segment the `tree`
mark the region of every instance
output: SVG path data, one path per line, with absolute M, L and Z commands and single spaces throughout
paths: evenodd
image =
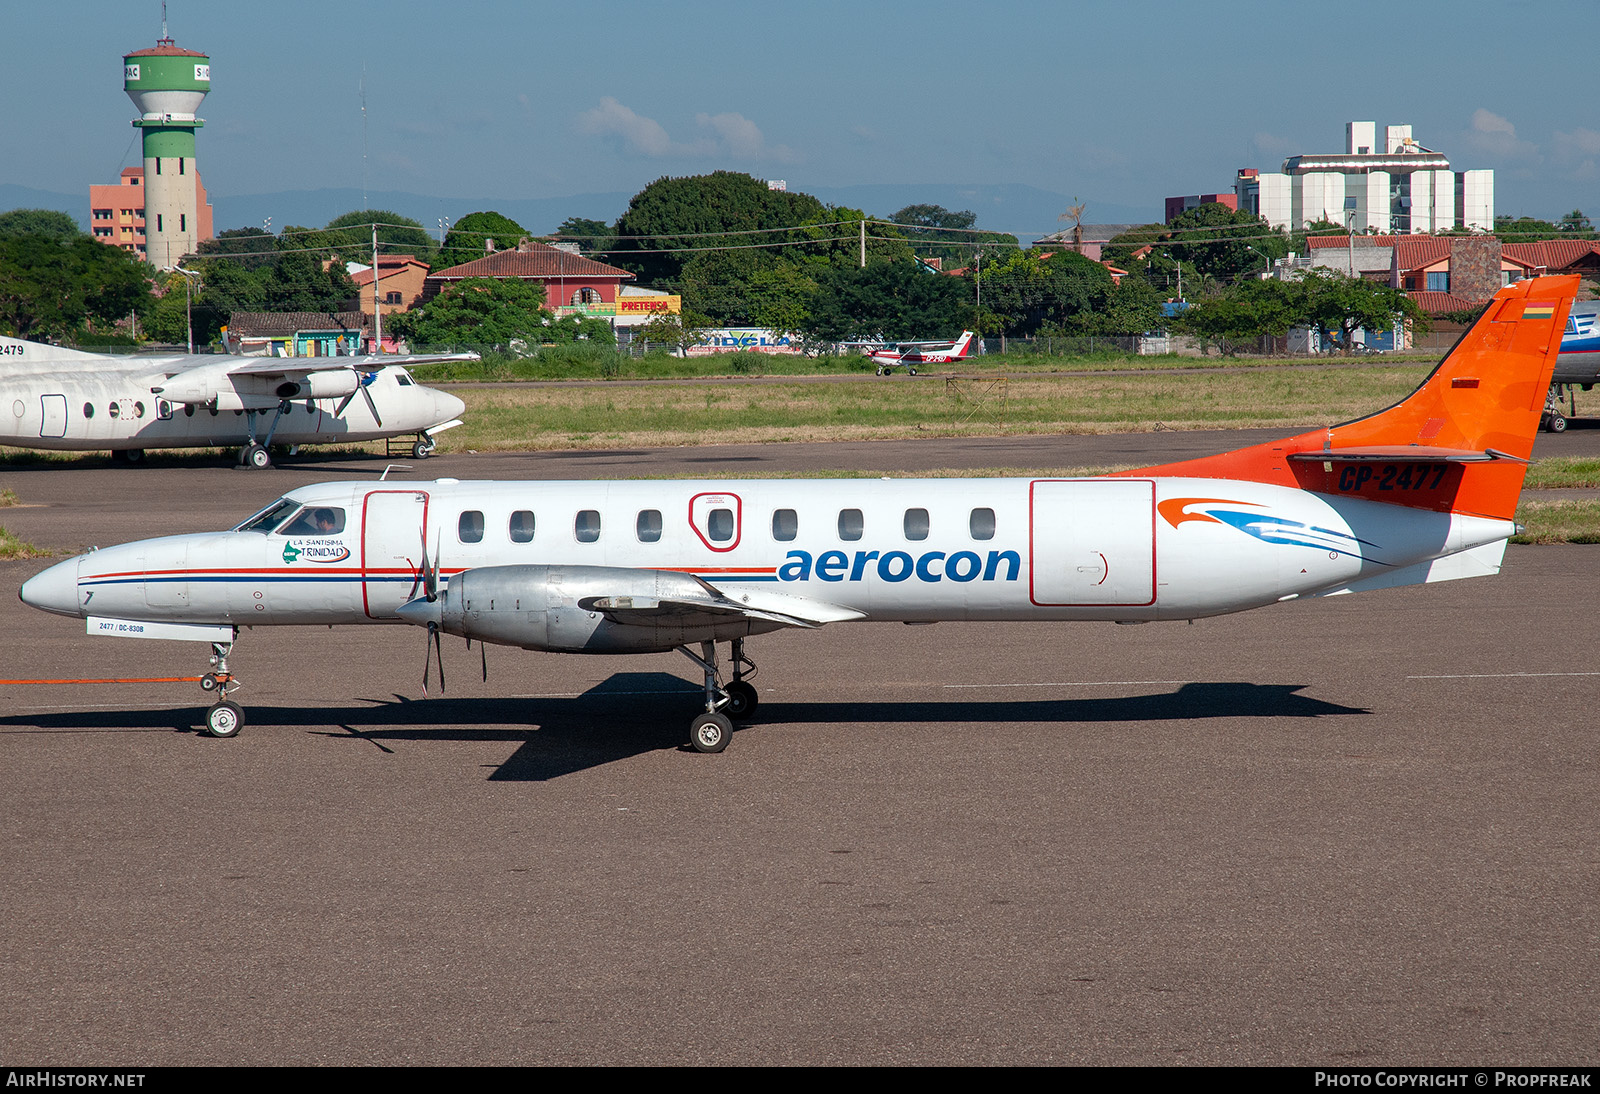
M 554 237 L 567 242 L 577 243 L 582 251 L 588 253 L 603 253 L 609 251 L 615 241 L 616 233 L 612 226 L 603 222 L 587 218 L 569 217 L 558 226 Z
M 66 239 L 71 239 L 82 234 L 77 223 L 72 216 L 56 210 L 32 208 L 28 209 L 16 209 L 0 214 L 0 238 L 32 235 Z
M 1220 290 L 1195 302 L 1182 317 L 1180 325 L 1214 345 L 1223 353 L 1230 356 L 1264 336 L 1284 336 L 1291 327 L 1308 322 L 1306 283 L 1299 281 L 1287 282 L 1274 279 L 1251 279 Z
M 819 270 L 817 289 L 801 327 L 804 334 L 816 340 L 832 342 L 853 339 L 899 340 L 943 337 L 958 331 L 968 305 L 967 287 L 961 279 L 928 272 L 912 261 L 874 263 L 866 267 L 830 266 Z
M 825 221 L 827 208 L 814 197 L 802 193 L 772 190 L 762 181 L 742 173 L 718 171 L 708 175 L 658 179 L 634 196 L 616 227 L 618 238 L 611 252 L 612 260 L 638 274 L 642 285 L 676 284 L 695 251 L 784 242 L 797 237 L 763 230 L 786 228 Z
M 1531 242 L 1553 239 L 1561 235 L 1562 229 L 1550 222 L 1527 217 L 1513 218 L 1508 215 L 1500 215 L 1495 218 L 1495 234 L 1504 242 Z
M 102 243 L 83 233 L 68 237 L 34 234 L 0 237 L 0 331 L 19 338 L 64 337 L 87 323 L 109 327 L 133 314 L 144 315 L 152 305 L 148 266 L 133 253 Z
M 1389 330 L 1399 320 L 1409 321 L 1419 332 L 1427 330 L 1427 320 L 1416 304 L 1401 291 L 1379 283 L 1359 278 L 1352 279 L 1335 271 L 1312 269 L 1305 272 L 1302 283 L 1305 294 L 1302 310 L 1303 318 L 1319 329 L 1326 345 L 1331 334 L 1337 333 L 1337 340 L 1347 354 L 1351 350 L 1353 330 L 1360 328 L 1370 331 Z
M 495 211 L 480 211 L 464 216 L 452 226 L 434 260 L 434 269 L 444 269 L 485 257 L 487 240 L 493 239 L 497 250 L 515 248 L 519 241 L 530 234 L 519 224 Z
M 1589 217 L 1584 214 L 1581 209 L 1574 209 L 1563 217 L 1559 225 L 1560 232 L 1566 235 L 1594 233 L 1594 226 Z
M 904 227 L 902 232 L 916 253 L 926 258 L 938 258 L 947 263 L 962 263 L 972 261 L 976 247 L 997 244 L 1016 248 L 1019 244 L 1015 236 L 1004 233 L 973 231 L 977 215 L 970 211 L 951 212 L 938 205 L 914 204 L 903 208 L 891 215 L 890 220 Z
M 449 285 L 423 307 L 389 317 L 390 328 L 413 343 L 422 345 L 477 344 L 507 345 L 516 340 L 539 341 L 548 315 L 544 312 L 545 292 L 541 284 L 509 278 L 469 278 Z
M 243 269 L 254 270 L 277 264 L 279 247 L 277 238 L 265 230 L 253 226 L 222 231 L 213 239 L 200 241 L 196 251 L 200 257 L 227 257 Z
M 1176 260 L 1192 263 L 1201 275 L 1230 282 L 1249 270 L 1264 266 L 1267 258 L 1284 258 L 1288 251 L 1287 238 L 1283 232 L 1272 228 L 1261 218 L 1246 211 L 1233 210 L 1220 203 L 1211 202 L 1200 205 L 1173 218 L 1168 227 L 1169 249 Z
M 348 261 L 371 263 L 373 227 L 375 224 L 380 254 L 410 253 L 426 260 L 432 255 L 435 244 L 419 222 L 389 210 L 362 210 L 347 213 L 335 218 L 316 236 L 314 245 Z M 303 243 L 294 246 L 308 246 Z
M 276 265 L 264 273 L 261 286 L 264 310 L 279 312 L 331 312 L 340 310 L 349 302 L 357 297 L 357 289 L 339 261 L 335 259 L 326 269 L 318 258 L 311 254 L 301 252 L 285 254 Z
M 1003 260 L 985 265 L 981 278 L 983 304 L 1001 318 L 1003 331 L 1014 336 L 1033 334 L 1044 328 L 1063 333 L 1089 333 L 1096 323 L 1095 313 L 1103 311 L 1115 284 L 1106 267 L 1072 251 L 1057 252 L 1043 259 L 1033 250 L 1013 252 Z

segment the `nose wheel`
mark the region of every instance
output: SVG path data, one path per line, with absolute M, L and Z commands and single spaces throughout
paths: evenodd
M 210 661 L 212 669 L 200 679 L 202 690 L 215 693 L 216 700 L 206 713 L 206 734 L 215 738 L 230 738 L 238 735 L 245 722 L 243 709 L 238 704 L 227 699 L 228 692 L 242 686 L 228 668 L 227 658 L 234 643 L 213 643 Z

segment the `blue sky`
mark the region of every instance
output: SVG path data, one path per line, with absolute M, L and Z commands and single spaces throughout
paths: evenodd
M 179 45 L 210 54 L 214 87 L 202 110 L 199 163 L 212 197 L 338 186 L 439 195 L 538 198 L 638 189 L 657 177 L 728 169 L 787 179 L 792 189 L 888 183 L 1029 184 L 1089 202 L 1147 207 L 1157 220 L 1163 196 L 1229 189 L 1238 166 L 1275 170 L 1288 154 L 1341 151 L 1347 120 L 1412 124 L 1415 137 L 1462 169 L 1494 168 L 1498 212 L 1554 218 L 1576 206 L 1600 217 L 1600 124 L 1593 81 L 1600 0 L 1346 0 L 1334 5 L 1262 0 L 1069 2 L 646 3 L 628 0 L 591 4 L 465 0 L 275 0 L 271 4 L 169 0 L 169 29 Z M 121 91 L 121 54 L 153 45 L 160 31 L 160 0 L 2 0 L 8 52 L 0 182 L 75 193 L 137 161 L 132 105 Z M 368 117 L 365 177 L 361 96 L 364 66 Z

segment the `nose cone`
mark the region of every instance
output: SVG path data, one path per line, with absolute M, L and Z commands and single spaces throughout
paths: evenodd
M 430 602 L 426 597 L 419 596 L 398 607 L 395 612 L 399 618 L 415 625 L 426 627 L 430 622 L 437 625 L 442 622 L 443 603 L 441 598 Z
M 30 606 L 52 613 L 77 617 L 82 617 L 78 588 L 79 566 L 83 556 L 78 557 L 52 566 L 24 582 L 19 592 L 20 599 Z
M 435 390 L 435 412 L 439 422 L 460 418 L 465 412 L 465 404 L 463 400 L 449 393 Z

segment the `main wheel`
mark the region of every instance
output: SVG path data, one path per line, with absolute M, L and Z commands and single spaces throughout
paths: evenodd
M 883 367 L 879 366 L 876 371 L 876 375 L 880 376 L 880 377 L 884 375 L 885 371 Z
M 251 469 L 265 469 L 271 466 L 271 456 L 267 448 L 259 444 L 248 444 L 242 451 L 240 457 L 240 464 Z
M 1549 432 L 1554 433 L 1562 433 L 1566 431 L 1568 424 L 1567 418 L 1563 415 L 1559 413 L 1550 414 L 1546 427 Z
M 426 459 L 434 452 L 437 442 L 431 439 L 425 440 L 420 439 L 412 445 L 412 454 L 415 459 Z
M 231 701 L 222 701 L 212 706 L 208 711 L 206 717 L 207 732 L 210 736 L 218 738 L 230 738 L 236 736 L 242 728 L 244 718 L 242 707 Z
M 907 366 L 908 375 L 912 376 L 916 376 L 918 373 L 916 368 Z
M 704 753 L 719 753 L 726 748 L 732 733 L 732 724 L 729 718 L 720 713 L 705 713 L 697 717 L 691 724 L 690 743 L 695 750 Z
M 731 720 L 742 720 L 751 716 L 759 702 L 757 691 L 752 685 L 742 680 L 736 680 L 729 683 L 724 689 L 730 701 L 722 708 Z

